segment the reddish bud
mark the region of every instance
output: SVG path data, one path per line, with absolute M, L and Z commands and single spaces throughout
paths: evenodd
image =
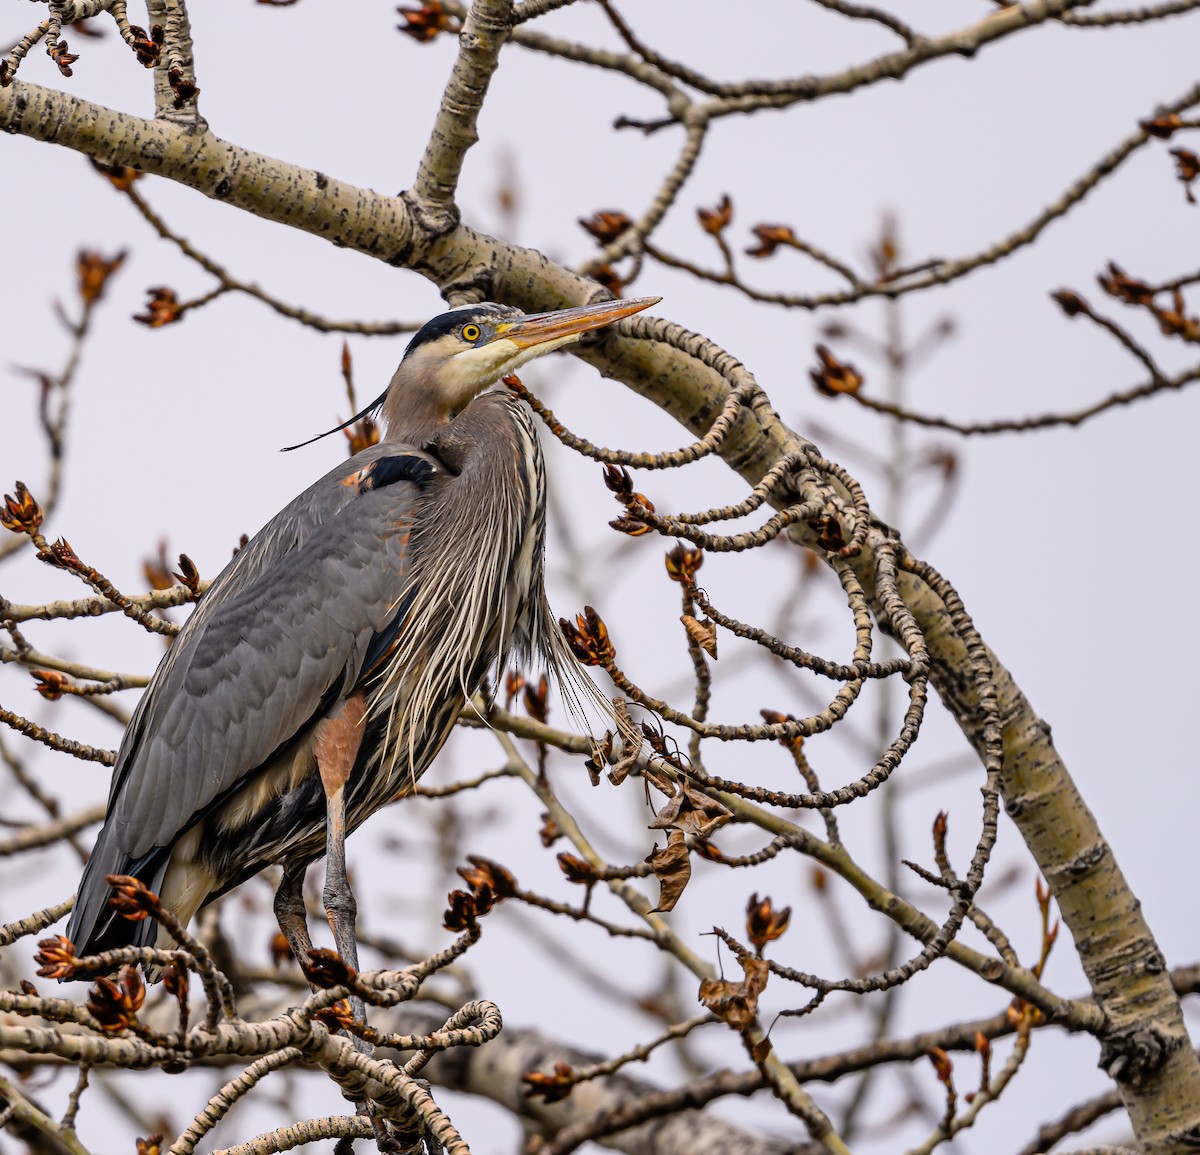
M 162 327 L 180 320 L 184 310 L 174 290 L 167 287 L 160 286 L 147 289 L 149 298 L 145 307 L 145 312 L 134 316 L 134 320 L 152 328 Z
M 773 255 L 777 248 L 782 245 L 790 247 L 795 245 L 795 237 L 792 229 L 788 226 L 759 224 L 754 226 L 752 231 L 757 239 L 757 244 L 745 250 L 746 255 L 757 258 L 763 258 Z
M 714 209 L 698 208 L 697 215 L 701 226 L 706 233 L 715 237 L 719 235 L 731 224 L 733 209 L 731 198 L 726 193 Z
M 416 7 L 398 7 L 397 13 L 405 22 L 398 26 L 399 31 L 420 43 L 427 43 L 443 32 L 455 32 L 459 30 L 458 22 L 448 14 L 439 0 L 433 0 Z
M 127 254 L 123 249 L 110 259 L 106 259 L 94 250 L 82 250 L 77 254 L 76 263 L 79 294 L 84 303 L 89 305 L 98 302 L 103 294 L 108 280 L 122 265 Z
M 104 977 L 97 979 L 89 994 L 87 1009 L 106 1033 L 117 1033 L 133 1026 L 145 997 L 145 986 L 136 967 L 128 965 L 121 969 L 116 980 Z
M 33 960 L 38 963 L 37 974 L 41 977 L 55 979 L 69 979 L 74 976 L 76 960 L 74 944 L 62 934 L 41 940 L 38 944 L 39 950 Z
M 615 661 L 615 650 L 609 637 L 606 625 L 591 606 L 585 606 L 583 614 L 577 616 L 574 625 L 566 619 L 559 619 L 560 628 L 575 657 L 585 666 L 606 666 Z
M 810 377 L 818 391 L 827 396 L 835 396 L 846 393 L 853 394 L 858 392 L 863 383 L 862 375 L 848 362 L 844 363 L 835 358 L 825 345 L 817 345 L 815 350 L 820 362 L 817 368 L 810 371 Z
M 665 555 L 666 570 L 671 580 L 688 586 L 694 585 L 696 573 L 705 561 L 703 551 L 680 542 Z
M 581 227 L 603 247 L 614 241 L 632 226 L 632 222 L 626 214 L 618 210 L 599 210 L 589 218 L 577 221 Z
M 39 504 L 32 496 L 23 482 L 17 481 L 15 495 L 4 494 L 4 508 L 0 510 L 0 525 L 14 532 L 21 533 L 31 533 L 39 528 L 43 521 L 43 512 Z
M 765 896 L 760 902 L 756 892 L 748 900 L 746 916 L 747 935 L 760 958 L 767 942 L 773 941 L 781 937 L 788 927 L 792 908 L 786 907 L 781 910 L 774 909 L 770 898 Z

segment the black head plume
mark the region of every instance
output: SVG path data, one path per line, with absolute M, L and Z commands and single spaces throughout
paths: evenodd
M 387 395 L 385 391 L 361 411 L 335 427 L 299 443 L 282 448 L 280 452 L 289 452 L 307 446 L 332 434 L 345 429 L 361 419 L 378 411 Z

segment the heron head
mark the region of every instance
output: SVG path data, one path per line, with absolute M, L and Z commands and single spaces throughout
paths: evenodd
M 514 307 L 489 302 L 455 309 L 429 321 L 413 337 L 393 378 L 384 403 L 384 417 L 393 432 L 418 419 L 440 424 L 455 417 L 473 398 L 532 359 L 576 341 L 584 333 L 633 314 L 658 302 L 661 298 L 653 297 L 615 301 L 529 315 Z

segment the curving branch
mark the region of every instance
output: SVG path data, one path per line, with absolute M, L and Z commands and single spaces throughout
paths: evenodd
M 848 394 L 862 407 L 920 427 L 940 429 L 969 437 L 1014 432 L 1020 433 L 1059 427 L 1076 427 L 1104 412 L 1167 392 L 1179 391 L 1200 379 L 1200 365 L 1168 377 L 1158 377 L 1128 389 L 1119 391 L 1074 411 L 1032 415 L 1026 417 L 979 422 L 957 422 L 950 419 L 921 413 L 855 392 Z

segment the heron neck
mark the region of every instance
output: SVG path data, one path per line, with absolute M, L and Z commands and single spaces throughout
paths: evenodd
M 429 397 L 391 388 L 382 405 L 381 414 L 385 424 L 387 441 L 421 447 L 451 422 L 451 416 Z

